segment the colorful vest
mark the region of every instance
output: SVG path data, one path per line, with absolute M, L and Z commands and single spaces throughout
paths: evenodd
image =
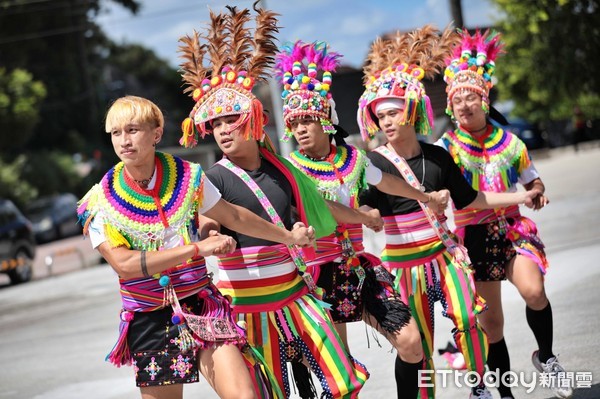
M 481 191 L 506 192 L 518 182 L 518 178 L 524 170 L 531 166 L 531 159 L 524 143 L 513 134 L 496 127 L 489 126 L 488 130 L 489 134 L 478 139 L 459 129 L 452 132 L 446 132 L 442 137 L 443 142 L 462 172 L 474 189 Z M 521 215 L 517 205 L 493 210 L 455 209 L 454 214 L 457 235 L 464 237 L 465 226 L 497 222 L 501 233 L 505 234 L 519 254 L 526 256 L 538 264 L 543 274 L 549 266 L 544 249 L 544 245 L 537 232 L 537 227 L 533 221 Z M 513 219 L 512 225 L 508 223 L 507 219 Z
M 200 166 L 163 153 L 156 153 L 156 166 L 157 186 L 151 190 L 144 190 L 138 187 L 126 173 L 122 162 L 116 165 L 80 200 L 77 213 L 87 235 L 90 222 L 100 211 L 105 219 L 105 235 L 110 245 L 114 247 L 123 245 L 130 249 L 153 251 L 160 250 L 167 240 L 174 236 L 183 238 L 182 244 L 188 244 L 193 239 L 197 239 L 196 212 L 202 201 L 203 193 L 204 174 Z M 152 277 L 131 279 L 127 280 L 119 278 L 121 295 L 123 307 L 119 340 L 106 359 L 117 365 L 128 364 L 131 360 L 126 341 L 126 336 L 129 323 L 132 319 L 131 312 L 148 312 L 163 308 L 170 304 L 178 305 L 178 300 L 198 293 L 205 288 L 212 292 L 208 286 L 210 282 L 204 258 L 198 257 L 179 266 Z M 172 232 L 172 236 L 166 236 L 167 228 Z
M 305 174 L 315 185 L 324 199 L 342 203 L 342 199 L 339 194 L 341 190 L 346 190 L 349 203 L 342 204 L 352 208 L 359 208 L 358 195 L 367 185 L 365 172 L 368 165 L 368 159 L 364 152 L 352 146 L 344 144 L 336 147 L 332 145 L 331 152 L 325 160 L 319 161 L 314 161 L 298 151 L 291 153 L 290 158 L 292 164 Z M 364 279 L 364 271 L 357 256 L 364 252 L 362 225 L 339 225 L 334 234 L 318 239 L 315 259 L 306 262 L 309 267 L 308 272 L 314 279 L 318 279 L 319 271 L 318 266 L 331 261 L 343 260 L 348 269 L 353 269 L 359 277 L 361 284 Z
M 449 152 L 467 180 L 476 191 L 506 192 L 516 184 L 521 173 L 531 165 L 531 159 L 523 142 L 510 132 L 506 132 L 500 128 L 490 126 L 491 132 L 487 135 L 478 139 L 459 129 L 446 132 L 441 138 Z
M 313 161 L 297 150 L 290 154 L 290 159 L 293 165 L 295 166 L 313 181 L 323 198 L 334 201 L 339 202 L 339 189 L 348 190 L 351 203 L 346 205 L 352 208 L 358 208 L 358 194 L 367 186 L 365 175 L 365 171 L 368 164 L 368 159 L 362 151 L 350 145 L 342 145 L 335 147 L 335 154 L 332 153 L 328 159 L 321 161 Z

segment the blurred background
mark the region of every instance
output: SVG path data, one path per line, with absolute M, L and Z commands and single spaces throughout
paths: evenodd
M 0 198 L 9 201 L 29 220 L 27 237 L 32 235 L 37 244 L 76 234 L 74 199 L 79 198 L 117 161 L 103 126 L 104 113 L 114 99 L 127 94 L 148 97 L 162 108 L 166 117 L 166 134 L 159 149 L 199 162 L 206 168 L 219 158 L 218 150 L 210 136 L 192 151 L 179 148 L 180 124 L 194 105 L 192 100 L 182 93 L 178 65 L 177 38 L 206 27 L 209 10 L 224 11 L 226 3 L 250 9 L 254 1 L 138 0 L 0 0 Z M 430 0 L 418 2 L 406 0 L 348 1 L 340 0 L 307 0 L 296 2 L 260 0 L 258 5 L 280 13 L 280 42 L 324 40 L 345 57 L 333 78 L 332 91 L 337 103 L 342 126 L 357 138 L 356 113 L 357 101 L 362 91 L 362 64 L 373 38 L 400 30 L 407 31 L 431 22 L 439 27 L 493 28 L 503 32 L 507 53 L 498 60 L 497 83 L 491 96 L 495 106 L 508 118 L 508 128 L 520 136 L 532 150 L 572 145 L 577 151 L 580 142 L 599 139 L 600 85 L 600 0 Z M 256 86 L 256 93 L 272 116 L 266 130 L 278 144 L 280 135 L 280 91 L 278 81 Z M 428 140 L 434 140 L 452 124 L 443 111 L 445 104 L 445 83 L 439 78 L 425 83 L 436 114 L 436 134 Z M 16 245 L 15 232 L 20 217 L 6 217 L 0 232 L 13 240 L 11 249 L 1 254 L 2 258 L 14 258 L 19 250 L 31 244 Z M 290 144 L 279 149 L 285 155 L 292 149 Z

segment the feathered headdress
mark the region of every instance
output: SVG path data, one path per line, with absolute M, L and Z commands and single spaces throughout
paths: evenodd
M 467 30 L 459 30 L 461 40 L 461 44 L 455 48 L 451 59 L 447 60 L 447 65 L 444 75 L 444 79 L 447 84 L 447 104 L 446 113 L 452 116 L 452 98 L 457 92 L 465 90 L 474 92 L 481 95 L 483 110 L 489 112 L 489 91 L 493 86 L 492 77 L 495 70 L 495 60 L 503 51 L 504 45 L 498 32 L 487 30 L 482 34 L 478 29 L 472 37 Z
M 276 14 L 270 11 L 256 8 L 258 1 L 253 4 L 256 13 L 254 35 L 246 25 L 252 19 L 249 9 L 240 10 L 232 6 L 227 6 L 228 12 L 216 14 L 210 11 L 210 24 L 203 35 L 196 31 L 191 35 L 181 37 L 179 51 L 183 60 L 179 67 L 185 85 L 184 93 L 189 93 L 196 103 L 189 115 L 182 123 L 183 135 L 179 143 L 186 147 L 193 147 L 198 143 L 197 131 L 202 138 L 213 131 L 208 122 L 216 118 L 231 115 L 241 115 L 233 128 L 243 127 L 243 134 L 246 138 L 263 139 L 265 119 L 261 102 L 250 92 L 256 82 L 266 80 L 268 69 L 272 66 L 277 48 L 275 44 L 275 35 L 278 31 Z
M 336 131 L 331 122 L 338 123 L 334 104 L 330 90 L 332 82 L 332 74 L 339 65 L 341 56 L 339 53 L 328 51 L 327 43 L 321 42 L 305 43 L 300 40 L 283 46 L 276 58 L 276 68 L 283 84 L 282 98 L 283 102 L 283 116 L 285 124 L 285 136 L 281 139 L 286 142 L 292 135 L 290 121 L 294 118 L 308 115 L 319 119 L 325 133 L 334 135 Z M 321 73 L 321 80 L 318 79 Z
M 421 81 L 425 77 L 431 79 L 445 67 L 445 59 L 451 55 L 453 47 L 458 43 L 459 37 L 452 29 L 445 29 L 442 33 L 432 25 L 427 25 L 419 29 L 406 33 L 397 32 L 391 37 L 383 39 L 378 37 L 373 43 L 364 68 L 364 78 L 365 90 L 359 101 L 359 106 L 357 118 L 362 138 L 367 141 L 371 139 L 379 129 L 373 107 L 380 99 L 400 99 L 404 101 L 402 124 L 414 125 L 417 132 L 423 134 L 431 133 L 433 125 L 433 114 L 429 98 Z

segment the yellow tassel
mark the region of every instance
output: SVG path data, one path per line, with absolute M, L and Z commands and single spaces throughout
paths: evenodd
M 105 234 L 109 243 L 113 247 L 126 246 L 127 248 L 131 248 L 131 244 L 127 240 L 116 228 L 109 224 L 105 224 Z

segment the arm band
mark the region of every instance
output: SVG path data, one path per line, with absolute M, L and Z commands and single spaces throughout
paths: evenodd
M 141 270 L 144 277 L 150 277 L 150 276 L 147 269 L 146 258 L 146 252 L 147 251 L 143 250 L 141 252 Z

